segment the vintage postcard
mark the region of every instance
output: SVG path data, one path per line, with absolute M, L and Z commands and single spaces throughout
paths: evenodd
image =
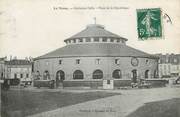
M 180 117 L 180 19 L 180 0 L 78 0 L 0 0 L 0 98 L 0 113 L 1 117 Z

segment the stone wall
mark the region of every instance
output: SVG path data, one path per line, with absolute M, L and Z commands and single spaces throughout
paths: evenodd
M 65 72 L 65 81 L 72 80 L 73 80 L 73 72 L 76 70 L 80 70 L 83 72 L 84 76 L 84 81 L 86 80 L 90 80 L 92 79 L 92 75 L 95 70 L 99 69 L 103 71 L 103 79 L 112 79 L 112 74 L 114 70 L 119 69 L 121 70 L 123 80 L 124 79 L 131 79 L 132 75 L 132 70 L 136 69 L 138 72 L 138 78 L 144 78 L 145 76 L 145 71 L 148 70 L 149 70 L 148 78 L 153 78 L 155 70 L 157 70 L 157 61 L 156 59 L 144 58 L 138 58 L 139 62 L 139 65 L 137 66 L 132 66 L 131 62 L 131 58 L 133 57 L 71 57 L 67 58 L 53 58 L 45 59 L 35 60 L 34 64 L 34 68 L 35 72 L 38 71 L 39 71 L 42 76 L 45 70 L 49 71 L 51 78 L 55 80 L 55 78 L 57 71 L 62 70 Z M 119 65 L 115 64 L 115 59 L 119 59 L 120 63 L 118 64 Z M 96 59 L 100 59 L 100 64 L 96 64 L 95 61 Z M 76 64 L 76 59 L 80 59 L 80 64 Z M 63 61 L 62 62 L 62 64 L 59 64 L 59 60 Z M 146 60 L 150 61 L 149 62 L 147 65 Z
M 103 87 L 103 80 L 89 80 L 85 81 L 81 80 L 70 80 L 68 81 L 64 81 L 63 84 L 64 87 L 75 87 L 73 88 L 80 87 L 98 88 L 96 89 L 101 88 Z M 114 80 L 113 82 L 114 82 L 113 84 L 114 88 L 127 87 L 131 87 L 132 80 L 128 79 L 122 79 L 118 80 Z M 150 79 L 146 80 L 146 82 L 151 84 L 149 85 L 152 87 L 162 87 L 167 86 L 165 85 L 169 82 L 167 80 L 159 79 Z

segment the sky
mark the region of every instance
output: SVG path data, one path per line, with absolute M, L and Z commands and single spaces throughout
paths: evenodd
M 96 17 L 96 23 L 99 24 L 104 25 L 106 30 L 110 31 L 123 37 L 128 39 L 127 45 L 151 54 L 162 53 L 164 54 L 169 53 L 180 53 L 180 13 L 179 15 L 180 7 L 180 0 L 124 0 L 87 0 L 89 1 L 81 0 L 38 0 L 1 0 L 0 3 L 0 57 L 7 56 L 17 56 L 18 58 L 22 58 L 30 56 L 32 57 L 36 57 L 47 53 L 58 48 L 65 46 L 64 40 L 81 31 L 86 28 L 87 24 L 94 24 L 94 17 Z M 172 24 L 162 17 L 163 37 L 153 40 L 139 41 L 137 34 L 137 18 L 136 9 L 145 9 L 148 8 L 161 8 L 163 14 L 167 13 L 172 21 Z M 75 9 L 69 9 L 71 8 L 77 8 Z M 106 9 L 111 8 L 113 9 Z

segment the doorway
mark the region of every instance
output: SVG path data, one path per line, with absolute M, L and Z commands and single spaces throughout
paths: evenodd
M 145 73 L 145 79 L 148 79 L 149 77 L 149 70 L 146 70 Z
M 137 70 L 135 69 L 133 70 L 132 71 L 132 81 L 133 83 L 137 83 Z
M 65 75 L 64 71 L 60 70 L 58 72 L 57 70 L 56 77 L 56 87 L 58 87 L 63 86 L 63 82 L 65 79 Z

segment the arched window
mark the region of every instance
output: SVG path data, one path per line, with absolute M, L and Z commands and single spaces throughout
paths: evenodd
M 76 70 L 73 74 L 73 79 L 83 79 L 84 78 L 83 73 L 81 70 Z
M 95 70 L 93 73 L 93 79 L 102 79 L 103 77 L 103 72 L 100 70 Z
M 50 78 L 50 76 L 49 71 L 46 70 L 43 75 L 43 80 L 49 80 Z
M 149 70 L 146 70 L 145 73 L 145 78 L 147 79 L 149 76 Z
M 117 69 L 115 71 L 114 69 L 112 76 L 114 77 L 112 78 L 118 79 L 122 78 L 121 70 Z
M 65 80 L 65 75 L 64 71 L 60 70 L 58 72 L 57 70 L 56 77 L 56 82 L 57 80 L 60 81 L 58 80 L 62 81 Z

